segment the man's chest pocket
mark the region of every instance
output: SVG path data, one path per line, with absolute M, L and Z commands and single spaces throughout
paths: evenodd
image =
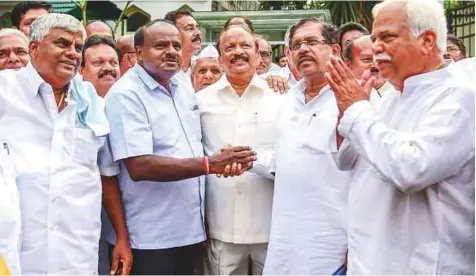
M 277 131 L 277 115 L 272 112 L 256 112 L 254 116 L 256 116 L 254 119 L 254 125 L 255 141 L 257 145 L 272 145 L 276 143 Z
M 314 115 L 309 118 L 307 129 L 305 128 L 302 138 L 302 147 L 317 153 L 337 153 L 336 128 L 337 118 L 332 118 L 331 116 L 321 115 Z
M 97 165 L 97 158 L 99 146 L 99 138 L 94 135 L 93 131 L 87 128 L 75 128 L 74 132 L 73 145 L 73 159 L 74 163 L 84 166 L 93 167 Z

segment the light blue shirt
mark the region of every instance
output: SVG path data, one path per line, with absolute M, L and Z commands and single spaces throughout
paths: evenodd
M 131 247 L 135 249 L 161 249 L 177 247 L 198 243 L 206 239 L 203 220 L 204 177 L 169 182 L 132 181 L 122 159 L 144 155 L 153 155 L 180 158 L 186 158 L 203 156 L 201 129 L 198 107 L 190 87 L 176 78 L 171 79 L 171 93 L 167 92 L 164 87 L 157 83 L 140 65 L 138 63 L 113 85 L 106 98 L 106 112 L 110 121 L 111 132 L 110 138 L 114 161 L 119 160 L 121 168 L 119 181 L 131 242 Z M 113 232 L 106 236 L 109 243 L 114 244 L 115 240 Z

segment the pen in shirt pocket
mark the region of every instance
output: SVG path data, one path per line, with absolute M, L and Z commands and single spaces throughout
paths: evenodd
M 316 113 L 312 114 L 312 115 L 309 120 L 308 124 L 310 127 L 312 120 L 312 119 L 316 117 Z
M 9 156 L 10 154 L 10 153 L 8 145 L 5 141 L 3 144 L 3 147 L 6 151 Z

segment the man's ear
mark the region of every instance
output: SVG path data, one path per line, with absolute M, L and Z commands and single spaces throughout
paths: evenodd
M 38 55 L 38 51 L 39 43 L 36 41 L 31 41 L 29 44 L 29 51 L 30 55 L 32 58 L 37 56 Z
M 332 49 L 332 55 L 333 55 L 340 58 L 341 56 L 341 49 L 340 45 L 336 44 L 333 44 L 331 45 Z
M 420 36 L 422 48 L 422 52 L 425 54 L 427 54 L 434 50 L 436 47 L 437 49 L 437 38 L 436 33 L 432 30 L 428 30 L 424 32 Z
M 137 60 L 140 61 L 144 60 L 143 59 L 143 52 L 141 47 L 137 46 L 135 48 Z
M 82 66 L 80 66 L 79 69 L 79 74 L 83 75 L 84 71 L 84 67 Z

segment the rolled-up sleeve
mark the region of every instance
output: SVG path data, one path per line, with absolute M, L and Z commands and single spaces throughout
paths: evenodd
M 114 90 L 109 93 L 107 98 L 106 111 L 110 124 L 110 133 L 109 137 L 114 161 L 136 156 L 149 155 L 153 153 L 153 139 L 151 127 L 149 123 L 146 111 L 138 95 L 131 91 L 126 91 Z

